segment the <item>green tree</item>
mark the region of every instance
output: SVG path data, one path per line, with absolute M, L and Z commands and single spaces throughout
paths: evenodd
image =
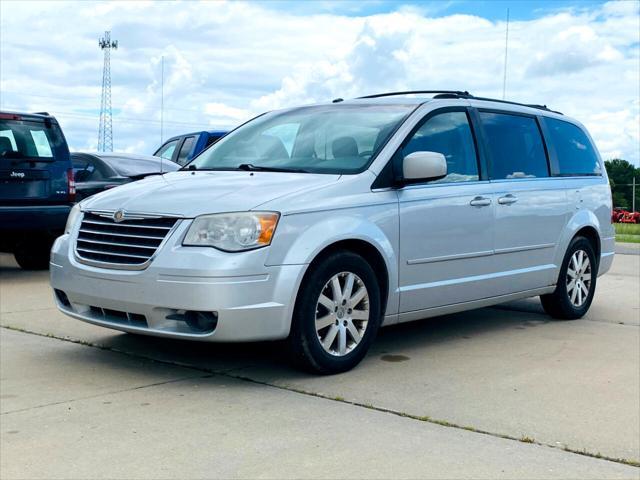
M 613 159 L 605 161 L 605 165 L 609 177 L 612 190 L 613 201 L 614 207 L 631 208 L 632 204 L 632 187 L 633 179 L 635 176 L 636 182 L 636 209 L 640 208 L 640 168 L 635 167 L 627 161 L 622 159 Z

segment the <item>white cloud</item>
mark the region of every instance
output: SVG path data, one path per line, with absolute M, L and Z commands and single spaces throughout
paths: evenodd
M 264 110 L 356 96 L 388 90 L 436 88 L 468 90 L 477 95 L 501 97 L 505 24 L 470 15 L 438 16 L 428 5 L 398 6 L 395 12 L 365 16 L 344 16 L 340 1 L 327 5 L 325 14 L 308 13 L 303 7 L 290 14 L 267 3 L 214 2 L 143 2 L 57 3 L 1 2 L 1 74 L 2 106 L 6 108 L 50 111 L 60 119 L 73 148 L 96 148 L 102 57 L 96 40 L 108 26 L 121 45 L 112 55 L 115 148 L 151 153 L 160 141 L 160 58 L 165 58 L 164 106 L 164 136 L 205 128 L 231 127 Z M 616 154 L 639 164 L 639 19 L 637 2 L 614 2 L 548 14 L 537 19 L 511 22 L 507 98 L 518 101 L 547 104 L 581 120 L 591 131 L 605 158 Z
M 144 141 L 141 140 L 129 145 L 120 151 L 122 151 L 126 153 L 139 153 L 144 147 Z
M 139 98 L 129 98 L 125 103 L 122 108 L 123 112 L 137 114 L 142 114 L 145 109 L 145 103 Z
M 213 102 L 205 104 L 204 113 L 210 117 L 209 124 L 214 127 L 218 127 L 222 126 L 227 127 L 233 127 L 248 120 L 256 115 L 247 110 L 229 106 L 222 103 Z

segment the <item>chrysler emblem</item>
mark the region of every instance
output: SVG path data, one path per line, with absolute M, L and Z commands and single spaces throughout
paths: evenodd
M 120 209 L 121 210 L 117 210 L 113 215 L 113 218 L 114 222 L 118 223 L 123 221 L 125 218 L 125 214 L 124 210 Z

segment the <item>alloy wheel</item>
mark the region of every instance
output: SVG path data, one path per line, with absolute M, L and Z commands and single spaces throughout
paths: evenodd
M 364 283 L 357 275 L 351 272 L 342 272 L 335 275 L 326 283 L 321 292 L 316 305 L 315 326 L 318 339 L 325 352 L 335 356 L 343 356 L 348 354 L 361 342 L 368 324 L 370 313 L 368 292 Z
M 574 307 L 579 308 L 586 302 L 590 291 L 592 282 L 591 278 L 592 270 L 589 257 L 584 250 L 578 250 L 572 255 L 567 269 L 566 284 L 566 289 L 571 303 Z

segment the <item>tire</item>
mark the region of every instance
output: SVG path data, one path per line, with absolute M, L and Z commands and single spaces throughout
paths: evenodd
M 288 343 L 292 362 L 296 368 L 319 374 L 333 374 L 347 371 L 355 367 L 364 357 L 375 338 L 382 320 L 380 287 L 374 270 L 363 258 L 353 252 L 342 251 L 331 254 L 312 267 L 305 276 L 297 296 Z M 336 279 L 339 291 L 336 296 Z M 350 289 L 349 300 L 345 299 Z
M 571 241 L 564 258 L 560 271 L 556 287 L 553 293 L 540 296 L 542 305 L 546 313 L 556 319 L 568 320 L 582 318 L 587 312 L 592 302 L 596 287 L 597 279 L 598 263 L 593 246 L 589 240 L 584 237 L 578 236 Z M 573 273 L 577 270 L 577 279 Z
M 46 237 L 19 243 L 14 250 L 14 257 L 19 266 L 23 269 L 28 270 L 45 270 L 49 268 L 50 252 L 53 243 L 53 239 Z

